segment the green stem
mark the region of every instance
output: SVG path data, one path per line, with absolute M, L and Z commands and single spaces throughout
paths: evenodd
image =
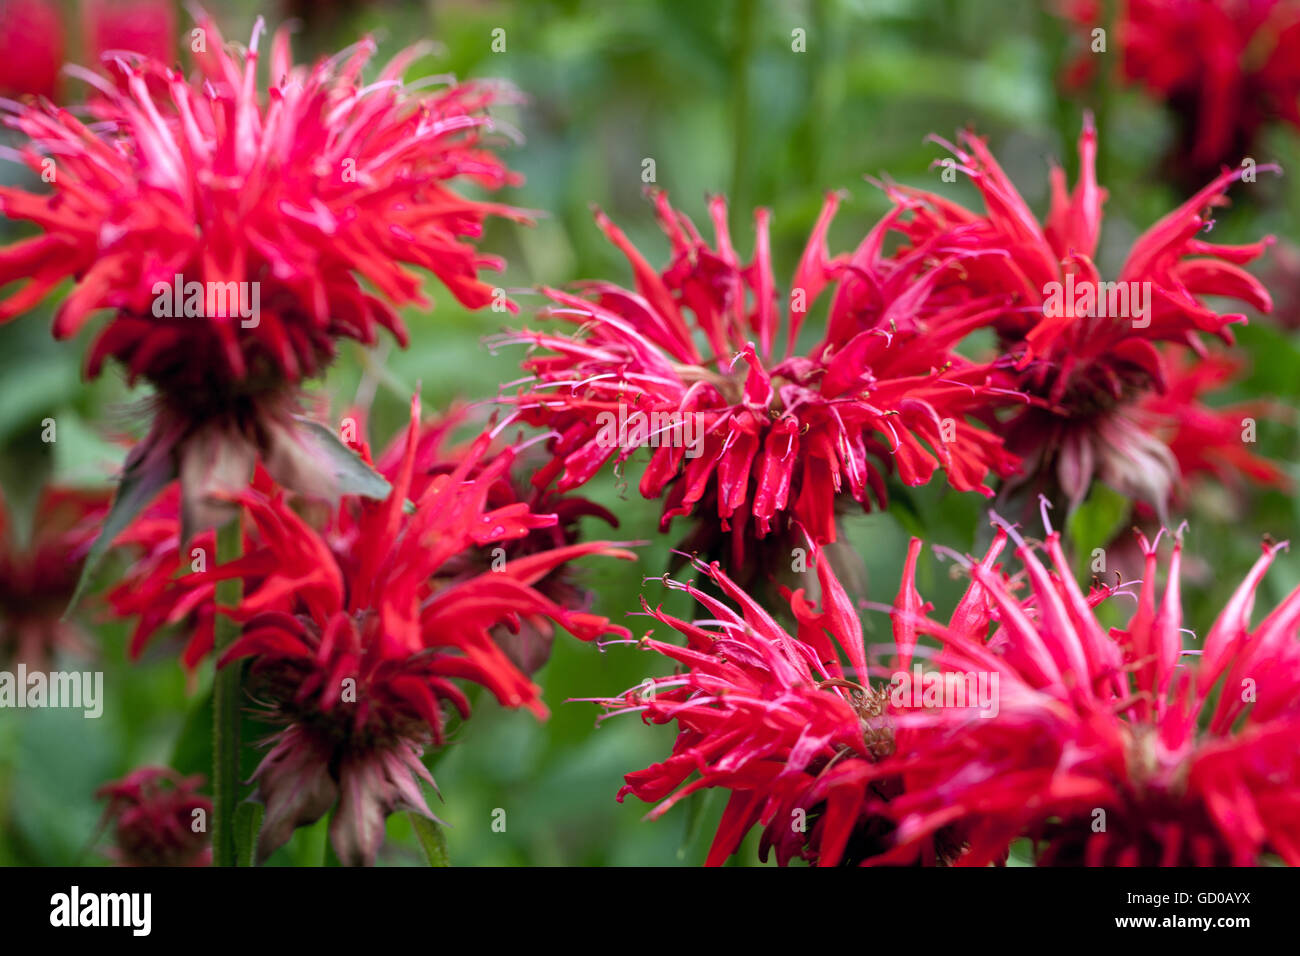
M 333 824 L 338 812 L 337 803 L 328 814 L 328 821 L 325 831 L 325 837 L 322 863 L 322 867 L 342 867 L 343 865 L 334 848 L 331 837 Z
M 736 42 L 733 50 L 731 103 L 733 110 L 733 162 L 731 180 L 730 208 L 733 229 L 741 226 L 747 219 L 744 209 L 748 206 L 748 175 L 751 123 L 750 119 L 749 70 L 756 33 L 756 0 L 737 0 L 735 28 Z
M 408 815 L 430 867 L 451 867 L 445 833 L 440 825 L 417 812 L 411 811 Z
M 234 821 L 240 774 L 240 729 L 241 667 L 237 662 L 216 671 L 213 692 L 213 863 L 217 866 L 236 866 L 236 858 Z M 222 565 L 238 559 L 242 549 L 242 522 L 237 518 L 218 528 L 216 563 Z M 239 624 L 219 612 L 215 620 L 215 653 L 218 659 L 239 635 Z M 242 580 L 233 579 L 220 582 L 216 590 L 216 602 L 219 607 L 233 608 L 241 602 Z

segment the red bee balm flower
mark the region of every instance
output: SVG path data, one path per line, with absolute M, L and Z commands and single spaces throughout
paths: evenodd
M 77 623 L 63 618 L 83 563 L 110 503 L 106 491 L 48 487 L 40 493 L 30 534 L 14 525 L 13 517 L 0 497 L 0 665 L 20 661 L 34 667 L 46 667 L 58 651 L 67 650 L 88 654 L 91 643 Z
M 1088 117 L 1079 144 L 1081 177 L 1071 193 L 1059 168 L 1052 169 L 1052 205 L 1045 224 L 1040 225 L 981 139 L 965 132 L 951 151 L 983 195 L 986 211 L 982 216 L 935 195 L 901 187 L 890 188 L 899 208 L 911 213 L 902 226 L 916 249 L 940 242 L 985 253 L 958 260 L 939 284 L 952 299 L 1000 297 L 1003 308 L 996 324 L 1005 350 L 1015 357 L 1020 373 L 1015 385 L 1037 400 L 1003 426 L 1009 449 L 1025 458 L 1026 478 L 1061 492 L 1072 505 L 1083 500 L 1095 474 L 1121 492 L 1163 511 L 1179 476 L 1177 462 L 1167 445 L 1147 429 L 1134 404 L 1166 387 L 1166 373 L 1157 342 L 1183 343 L 1203 354 L 1199 333 L 1210 333 L 1231 344 L 1230 324 L 1246 320 L 1243 313 L 1220 314 L 1203 301 L 1207 295 L 1238 299 L 1267 313 L 1272 302 L 1260 282 L 1240 267 L 1263 253 L 1273 237 L 1245 246 L 1214 245 L 1197 236 L 1212 223 L 1209 215 L 1242 171 L 1225 172 L 1137 239 L 1114 283 L 1102 279 L 1094 263 L 1105 195 L 1095 178 L 1096 133 Z
M 174 487 L 167 489 L 114 539 L 114 546 L 132 554 L 132 560 L 106 597 L 114 617 L 137 619 L 129 646 L 130 656 L 139 657 L 160 629 L 180 624 L 187 638 L 181 661 L 191 671 L 214 649 L 215 581 L 196 581 L 193 574 L 178 576 L 178 572 L 202 571 L 215 552 L 215 532 L 199 533 L 182 548 L 179 497 Z M 480 455 L 470 477 L 491 464 L 496 454 L 509 453 L 513 466 L 499 476 L 487 494 L 486 507 L 494 509 L 522 502 L 536 514 L 554 514 L 557 521 L 533 529 L 523 538 L 491 543 L 448 558 L 435 575 L 441 584 L 469 578 L 516 559 L 577 542 L 579 518 L 593 515 L 616 527 L 618 522 L 611 513 L 586 499 L 530 489 L 525 476 L 527 463 L 503 445 Z M 416 499 L 438 477 L 454 473 L 471 449 L 451 444 L 451 433 L 468 419 L 464 408 L 454 408 L 420 426 L 408 498 Z M 548 621 L 532 620 L 513 628 L 503 625 L 494 630 L 494 638 L 521 671 L 531 675 L 547 660 L 554 637 Z M 321 533 L 338 561 L 345 561 L 361 544 L 360 502 L 350 500 L 342 510 L 330 513 L 314 507 L 305 509 L 305 519 Z M 570 568 L 562 565 L 534 583 L 537 590 L 559 605 L 572 609 L 589 603 L 591 596 L 579 587 Z M 408 446 L 405 430 L 375 462 L 377 471 L 391 482 L 400 477 Z M 278 490 L 263 468 L 255 470 L 252 487 L 269 498 Z M 263 547 L 256 527 L 244 527 L 244 552 Z M 369 446 L 355 441 L 351 446 L 369 461 Z M 360 427 L 358 413 L 350 422 Z
M 869 806 L 868 795 L 894 794 L 896 786 L 875 771 L 894 749 L 884 694 L 869 687 L 860 619 L 820 552 L 815 563 L 823 599 L 820 613 L 799 590 L 786 593 L 799 630 L 793 637 L 716 565 L 698 564 L 732 604 L 713 598 L 690 584 L 667 580 L 668 587 L 689 593 L 704 606 L 710 620 L 695 622 L 678 619 L 642 603 L 647 613 L 685 636 L 686 648 L 645 637 L 641 645 L 675 661 L 684 672 L 650 680 L 619 698 L 602 702 L 616 712 L 640 712 L 649 723 L 677 722 L 679 730 L 669 760 L 627 775 L 619 800 L 629 793 L 657 805 L 649 816 L 659 817 L 680 800 L 703 788 L 721 787 L 731 792 L 706 864 L 721 865 L 753 826 L 762 826 L 761 859 L 774 847 L 779 865 L 799 857 L 826 866 L 859 861 L 885 850 L 892 822 Z M 954 849 L 942 839 L 933 842 L 935 858 L 945 859 Z M 845 654 L 851 667 L 843 667 L 839 654 Z
M 208 837 L 208 819 L 212 811 L 212 802 L 197 792 L 204 782 L 202 776 L 182 777 L 170 768 L 146 767 L 133 772 L 121 780 L 104 785 L 96 795 L 109 801 L 105 811 L 105 821 L 114 823 L 115 845 L 111 853 L 116 861 L 125 866 L 198 866 L 211 864 L 211 852 Z
M 1249 154 L 1260 128 L 1270 121 L 1282 121 L 1300 129 L 1300 4 L 1293 0 L 1124 0 L 1118 7 L 1113 36 L 1121 54 L 1123 80 L 1144 87 L 1178 113 L 1181 126 L 1179 144 L 1170 154 L 1169 169 L 1182 181 L 1196 185 L 1215 175 L 1223 166 L 1239 166 Z M 1104 21 L 1105 4 L 1092 0 L 1062 3 L 1063 14 L 1091 37 L 1092 29 L 1112 26 Z M 1086 51 L 1071 69 L 1066 82 L 1074 86 L 1089 78 L 1098 57 Z
M 173 4 L 168 0 L 82 0 L 81 11 L 90 62 L 99 62 L 106 53 L 120 55 L 123 51 L 139 53 L 155 61 L 170 63 L 175 59 L 177 26 Z
M 785 308 L 776 291 L 769 255 L 768 212 L 757 211 L 755 260 L 745 266 L 731 245 L 723 200 L 709 203 L 717 241 L 710 247 L 661 192 L 655 199 L 659 222 L 672 244 L 672 261 L 661 273 L 654 270 L 602 213 L 597 224 L 632 263 L 636 292 L 603 281 L 585 284 L 586 297 L 547 288 L 555 304 L 542 314 L 581 326 L 573 336 L 526 331 L 504 339 L 549 350 L 524 362 L 536 379 L 517 394 L 506 396 L 526 422 L 553 430 L 553 462 L 535 476 L 539 487 L 558 477 L 561 491 L 581 486 L 611 457 L 624 462 L 638 447 L 653 449 L 639 488 L 648 499 L 666 494 L 663 527 L 675 516 L 716 510 L 703 524 L 731 534 L 733 569 L 744 564 L 748 541 L 788 529 L 790 517 L 797 517 L 819 543 L 835 540 L 835 500 L 841 492 L 867 507 L 886 504 L 884 473 L 893 468 L 907 485 L 924 484 L 942 466 L 952 487 L 992 494 L 984 482 L 990 471 L 1008 475 L 1016 461 L 979 422 L 1010 395 L 996 386 L 994 369 L 959 357 L 952 346 L 991 317 L 984 303 L 972 300 L 942 307 L 929 296 L 951 255 L 935 246 L 893 260 L 880 252 L 894 217 L 881 221 L 851 256 L 828 258 L 825 236 L 839 200 L 830 195 L 804 252 Z M 834 289 L 825 334 L 809 351 L 796 355 L 797 337 L 809 309 L 829 284 Z
M 75 73 L 97 89 L 90 124 L 47 104 L 18 108 L 6 121 L 30 139 L 25 161 L 51 183 L 48 196 L 13 187 L 0 189 L 0 212 L 38 225 L 42 234 L 0 250 L 0 285 L 27 280 L 0 303 L 0 320 L 27 311 L 69 277 L 76 283 L 55 314 L 55 336 L 74 336 L 99 308 L 115 313 L 96 339 L 86 369 L 95 376 L 110 357 L 155 386 L 157 411 L 151 434 L 128 459 L 121 498 L 142 499 L 179 473 L 188 530 L 220 522 L 231 512 L 225 499 L 245 485 L 257 453 L 282 486 L 328 497 L 345 490 L 383 496 L 383 487 L 340 468 L 325 437 L 298 419 L 298 383 L 326 369 L 341 337 L 372 344 L 381 326 L 405 343 L 406 332 L 390 304 L 425 303 L 414 265 L 432 272 L 469 308 L 489 303 L 493 288 L 477 278 L 478 269 L 502 266 L 464 240 L 479 237 L 487 215 L 521 216 L 507 207 L 462 199 L 446 187 L 456 177 L 494 188 L 516 181 L 481 145 L 491 123 L 484 110 L 504 96 L 499 88 L 469 83 L 435 92 L 403 86 L 401 76 L 419 51 L 402 53 L 369 85 L 360 76 L 375 47 L 370 39 L 309 69 L 292 65 L 286 32 L 279 31 L 270 51 L 271 90 L 262 98 L 256 88 L 262 25 L 256 26 L 247 52 L 231 52 L 211 22 L 203 20 L 193 43 L 197 73 L 192 81 L 148 57 L 116 58 L 106 64 L 113 82 L 81 69 Z
M 538 550 L 481 573 L 442 577 L 448 565 L 460 567 L 465 550 L 525 538 L 536 529 L 555 526 L 557 516 L 534 513 L 524 501 L 490 508 L 487 500 L 514 460 L 508 450 L 482 463 L 489 439 L 483 435 L 452 472 L 437 475 L 415 492 L 414 472 L 419 433 L 414 404 L 406 451 L 386 502 L 344 499 L 334 531 L 320 534 L 288 507 L 283 496 L 246 492 L 243 501 L 261 543 L 238 561 L 189 578 L 199 585 L 237 576 L 256 583 L 233 615 L 243 623 L 243 633 L 218 662 L 223 667 L 249 657 L 251 694 L 269 705 L 272 719 L 285 723 L 255 775 L 268 810 L 259 843 L 263 857 L 283 843 L 297 826 L 314 821 L 338 802 L 330 836 L 341 861 L 372 863 L 382 840 L 384 817 L 400 807 L 431 816 L 417 781 L 433 782 L 419 758 L 427 746 L 444 743 L 444 701 L 468 716 L 468 700 L 452 680 L 462 678 L 484 685 L 503 704 L 546 716 L 539 689 L 520 671 L 492 637 L 496 628 L 553 621 L 585 641 L 606 633 L 628 634 L 601 617 L 559 606 L 534 586 L 566 562 L 584 555 L 601 554 L 631 559 L 634 555 L 602 541 Z M 328 539 L 352 541 L 351 547 L 338 551 Z M 408 496 L 413 494 L 414 514 L 404 511 Z
M 1300 587 L 1252 629 L 1250 620 L 1255 591 L 1281 545 L 1269 544 L 1195 652 L 1183 649 L 1179 583 L 1181 540 L 1174 544 L 1163 596 L 1157 588 L 1158 543 L 1141 538 L 1146 564 L 1135 611 L 1125 626 L 1106 631 L 1092 608 L 1122 588 L 1097 589 L 1085 597 L 1073 580 L 1057 534 L 1050 532 L 1044 546 L 1052 565 L 1045 568 L 1031 547 L 1011 531 L 1032 593 L 1023 599 L 1012 592 L 1012 578 L 993 565 L 1007 538 L 1001 532 L 985 560 L 971 564 L 968 596 L 946 627 L 925 617 L 914 584 L 918 541 L 909 556 L 894 630 L 936 638 L 942 647 L 934 661 L 946 684 L 969 684 L 972 674 L 996 677 L 997 711 L 991 718 L 965 708 L 925 707 L 896 728 L 893 768 L 904 780 L 903 794 L 877 808 L 898 822 L 894 848 L 878 860 L 912 859 L 940 828 L 958 826 L 969 841 L 959 863 L 977 866 L 1005 858 L 1011 840 L 1030 836 L 1040 864 L 1133 865 L 1252 865 L 1276 854 L 1292 866 L 1300 862 L 1300 760 L 1294 743 L 1300 733 Z
M 12 96 L 26 94 L 53 97 L 58 92 L 61 68 L 64 60 L 65 35 L 58 5 L 52 0 L 0 0 L 0 95 Z

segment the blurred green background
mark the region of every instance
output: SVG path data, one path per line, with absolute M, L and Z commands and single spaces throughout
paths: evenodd
M 1099 112 L 1102 182 L 1110 189 L 1100 263 L 1112 276 L 1133 238 L 1181 198 L 1155 171 L 1174 131 L 1164 110 L 1135 91 L 1096 87 L 1074 100 L 1059 95 L 1056 79 L 1067 52 L 1067 35 L 1043 5 L 1022 0 L 656 0 L 540 0 L 518 3 L 303 3 L 310 29 L 296 44 L 300 58 L 337 49 L 373 30 L 385 56 L 422 37 L 440 44 L 418 72 L 508 78 L 528 96 L 527 104 L 501 113 L 526 140 L 502 153 L 527 183 L 500 198 L 544 213 L 534 228 L 494 222 L 483 245 L 510 262 L 503 284 L 512 290 L 597 276 L 631 284 L 627 264 L 591 223 L 593 202 L 611 214 L 654 264 L 668 252 L 643 195 L 643 159 L 654 159 L 657 185 L 700 225 L 711 193 L 730 197 L 734 242 L 748 257 L 754 205 L 773 210 L 773 255 L 779 283 L 788 281 L 826 190 L 843 188 L 850 196 L 832 229 L 832 253 L 852 248 L 887 206 L 864 174 L 921 186 L 977 204 L 967 183 L 945 184 L 929 164 L 943 153 L 924 137 L 975 125 L 1036 211 L 1045 212 L 1049 158 L 1075 172 L 1074 146 L 1084 106 Z M 693 798 L 654 823 L 641 820 L 648 806 L 614 801 L 623 774 L 667 756 L 673 733 L 624 715 L 596 726 L 597 707 L 568 699 L 614 695 L 665 669 L 665 661 L 623 644 L 601 650 L 562 636 L 539 679 L 552 714 L 546 724 L 477 696 L 475 714 L 433 760 L 453 864 L 698 864 L 724 801 Z M 94 788 L 144 763 L 172 763 L 185 772 L 209 772 L 205 710 L 210 668 L 188 687 L 173 644 L 158 642 L 138 665 L 125 662 L 123 626 L 95 624 L 108 699 L 102 720 L 59 709 L 0 713 L 0 864 L 103 863 L 91 842 L 100 810 Z M 44 479 L 104 483 L 122 454 L 111 437 L 136 426 L 131 395 L 113 374 L 83 385 L 78 367 L 85 343 L 53 343 L 46 312 L 0 328 L 0 485 L 20 509 Z M 521 291 L 519 319 L 490 312 L 468 314 L 432 283 L 433 311 L 404 313 L 413 341 L 406 352 L 385 346 L 368 361 L 348 350 L 322 385 L 337 413 L 355 398 L 365 364 L 382 361 L 388 369 L 373 406 L 372 441 L 383 445 L 402 421 L 406 396 L 418 382 L 430 411 L 457 399 L 491 399 L 499 382 L 518 377 L 519 349 L 490 354 L 480 339 L 514 323 L 529 322 L 539 298 Z M 1185 622 L 1200 634 L 1257 554 L 1260 534 L 1288 537 L 1298 521 L 1296 500 L 1276 491 L 1237 501 L 1223 488 L 1205 487 L 1190 503 Z M 893 599 L 909 533 L 961 550 L 973 548 L 985 501 L 927 488 L 896 491 L 890 513 L 849 517 L 846 540 L 862 556 L 873 601 Z M 638 567 L 590 560 L 584 572 L 598 611 L 620 620 L 645 596 L 687 615 L 659 583 L 673 536 L 654 535 L 659 508 L 606 474 L 587 491 L 620 515 L 620 539 L 653 538 Z M 1248 376 L 1218 399 L 1269 398 L 1293 409 L 1300 389 L 1300 357 L 1295 336 L 1267 318 L 1239 331 Z M 1218 242 L 1246 241 L 1266 232 L 1294 238 L 1300 200 L 1292 175 L 1237 189 L 1215 228 Z M 246 37 L 258 12 L 275 27 L 285 14 L 273 4 L 206 2 L 229 38 Z M 1089 503 L 1077 549 L 1103 545 L 1126 517 L 1103 493 Z M 1296 478 L 1296 434 L 1288 422 L 1263 422 L 1258 448 Z M 946 612 L 962 587 L 927 551 L 919 576 L 922 593 Z M 1260 591 L 1260 605 L 1271 605 L 1300 582 L 1300 554 L 1282 556 Z M 406 819 L 396 817 L 381 862 L 413 865 L 422 859 Z M 324 825 L 300 833 L 271 863 L 319 863 Z M 1275 128 L 1255 156 L 1300 171 L 1297 137 Z M 39 422 L 48 415 L 58 421 L 58 442 L 39 442 Z M 869 631 L 887 637 L 887 620 L 867 612 Z M 492 30 L 505 29 L 506 50 L 492 52 Z M 794 30 L 806 31 L 806 53 L 791 50 Z M 497 807 L 507 811 L 505 833 L 490 827 Z M 24 172 L 3 162 L 0 179 L 13 182 Z M 754 863 L 753 838 L 738 859 Z

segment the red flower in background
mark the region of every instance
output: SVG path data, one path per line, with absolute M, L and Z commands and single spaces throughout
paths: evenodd
M 446 703 L 467 717 L 470 705 L 456 678 L 482 684 L 506 707 L 526 707 L 540 717 L 547 713 L 538 688 L 509 658 L 493 637 L 498 628 L 562 626 L 581 640 L 624 631 L 598 616 L 561 606 L 544 595 L 536 586 L 568 561 L 593 553 L 631 559 L 631 553 L 601 541 L 536 550 L 478 574 L 463 573 L 466 550 L 528 538 L 535 530 L 556 526 L 557 516 L 533 512 L 525 501 L 492 508 L 488 500 L 514 461 L 511 449 L 483 461 L 489 439 L 482 437 L 452 471 L 415 480 L 419 431 L 413 404 L 411 429 L 390 496 L 382 503 L 345 498 L 331 528 L 322 534 L 289 508 L 283 495 L 247 491 L 242 502 L 256 529 L 254 547 L 238 561 L 187 578 L 203 586 L 235 576 L 251 585 L 234 616 L 243 624 L 242 636 L 222 655 L 221 667 L 250 658 L 250 691 L 283 726 L 255 775 L 267 812 L 259 843 L 263 857 L 286 841 L 295 827 L 313 822 L 337 803 L 330 839 L 345 863 L 372 863 L 383 837 L 384 818 L 400 807 L 431 816 L 418 781 L 433 782 L 419 758 L 426 747 L 444 743 Z M 415 504 L 413 515 L 403 508 L 409 495 Z
M 0 95 L 19 96 L 26 94 L 53 98 L 59 93 L 60 73 L 65 57 L 65 36 L 57 4 L 48 0 L 0 0 Z
M 1119 51 L 1123 81 L 1143 87 L 1166 104 L 1180 117 L 1179 143 L 1170 153 L 1169 170 L 1192 189 L 1215 176 L 1224 166 L 1239 167 L 1254 147 L 1259 130 L 1268 123 L 1282 121 L 1300 129 L 1300 4 L 1294 0 L 1122 0 L 1113 27 L 1114 42 Z M 1062 13 L 1087 35 L 1084 42 L 1090 45 L 1092 29 L 1112 27 L 1104 21 L 1105 6 L 1095 0 L 1061 3 Z M 1067 72 L 1067 86 L 1076 88 L 1089 80 L 1095 72 L 1096 55 L 1084 51 Z
M 88 63 L 98 64 L 106 53 L 128 51 L 165 64 L 173 63 L 176 56 L 177 19 L 171 0 L 81 0 L 81 20 Z
M 182 510 L 188 532 L 220 522 L 230 513 L 228 498 L 245 485 L 258 454 L 280 485 L 330 498 L 345 490 L 383 496 L 373 481 L 347 481 L 323 436 L 298 418 L 298 384 L 327 368 L 341 338 L 371 344 L 382 327 L 405 343 L 407 334 L 391 305 L 425 302 L 414 266 L 434 273 L 467 308 L 487 304 L 493 291 L 476 273 L 502 264 L 473 247 L 488 215 L 522 217 L 509 207 L 463 199 L 447 187 L 456 178 L 495 188 L 516 181 L 483 146 L 490 106 L 510 97 L 499 87 L 470 83 L 436 91 L 406 87 L 400 79 L 419 51 L 403 52 L 368 85 L 360 75 L 375 48 L 370 39 L 310 68 L 292 66 L 286 32 L 277 33 L 270 52 L 271 88 L 263 95 L 256 87 L 261 21 L 246 52 L 228 50 L 212 22 L 203 20 L 193 81 L 158 60 L 117 58 L 105 65 L 110 78 L 78 71 L 101 95 L 91 101 L 92 123 L 46 104 L 17 108 L 6 122 L 31 140 L 23 155 L 37 173 L 46 154 L 55 161 L 51 194 L 0 188 L 0 212 L 40 227 L 40 234 L 0 250 L 0 285 L 24 280 L 0 305 L 0 320 L 31 309 L 69 277 L 76 283 L 55 313 L 55 336 L 74 336 L 99 308 L 115 313 L 94 341 L 86 369 L 93 377 L 111 357 L 156 388 L 153 429 L 128 460 L 121 498 L 143 502 L 176 474 L 183 480 Z
M 50 486 L 40 491 L 30 531 L 15 526 L 15 517 L 0 497 L 0 664 L 22 662 L 33 668 L 46 667 L 60 650 L 89 654 L 90 641 L 77 622 L 63 619 L 84 561 L 110 503 L 107 492 Z
M 671 758 L 627 776 L 619 800 L 629 793 L 657 805 L 648 816 L 655 819 L 691 793 L 716 786 L 731 793 L 707 859 L 707 865 L 721 865 L 754 826 L 762 827 L 760 857 L 765 861 L 773 848 L 780 866 L 799 858 L 824 866 L 857 863 L 886 850 L 893 823 L 871 806 L 898 793 L 897 781 L 876 771 L 893 751 L 893 730 L 883 693 L 870 687 L 861 625 L 855 611 L 824 557 L 817 551 L 817 574 L 822 596 L 820 612 L 800 590 L 785 593 L 798 628 L 794 637 L 716 565 L 695 564 L 715 582 L 728 602 L 711 597 L 689 583 L 666 581 L 670 588 L 690 593 L 705 609 L 710 620 L 690 622 L 642 604 L 647 614 L 685 636 L 685 648 L 645 636 L 640 645 L 677 662 L 678 673 L 648 680 L 620 698 L 601 701 L 616 713 L 641 712 L 644 721 L 657 724 L 676 722 L 678 729 Z M 946 832 L 932 841 L 928 862 L 947 861 L 960 845 Z
M 138 658 L 161 629 L 180 625 L 186 641 L 180 660 L 187 670 L 195 670 L 214 648 L 215 581 L 197 579 L 191 572 L 203 571 L 215 552 L 215 533 L 209 530 L 193 537 L 182 550 L 179 491 L 170 486 L 114 540 L 114 546 L 131 555 L 130 563 L 106 597 L 113 617 L 137 620 L 128 646 L 131 658 Z M 455 472 L 468 454 L 476 455 L 469 474 L 471 478 L 505 452 L 512 463 L 489 487 L 485 505 L 492 510 L 523 503 L 535 514 L 554 514 L 557 521 L 534 528 L 524 537 L 492 543 L 450 556 L 435 574 L 441 585 L 472 577 L 520 558 L 576 543 L 580 518 L 594 516 L 617 528 L 618 521 L 609 511 L 583 498 L 530 488 L 526 479 L 527 453 L 496 443 L 485 452 L 453 442 L 453 433 L 469 421 L 467 408 L 455 407 L 419 427 L 408 498 L 417 499 L 435 479 Z M 547 621 L 533 620 L 494 629 L 494 640 L 525 675 L 537 671 L 548 658 L 554 634 Z M 358 546 L 360 502 L 351 501 L 341 513 L 298 502 L 300 515 L 322 535 L 340 562 Z M 568 566 L 559 566 L 533 584 L 536 589 L 557 604 L 572 609 L 588 606 L 592 596 L 581 588 Z M 390 482 L 400 478 L 409 438 L 403 431 L 380 456 L 374 467 Z M 270 499 L 278 489 L 264 469 L 257 468 L 251 487 Z M 262 547 L 256 526 L 245 526 L 242 552 Z M 369 445 L 353 440 L 350 446 L 369 461 Z M 357 413 L 344 420 L 360 430 L 365 415 Z
M 1009 449 L 1025 458 L 1026 483 L 1080 503 L 1095 477 L 1163 513 L 1179 478 L 1178 462 L 1140 407 L 1149 395 L 1165 392 L 1167 374 L 1159 343 L 1180 343 L 1204 355 L 1201 332 L 1232 342 L 1230 324 L 1246 320 L 1243 313 L 1219 313 L 1204 300 L 1208 295 L 1236 299 L 1267 313 L 1272 303 L 1262 284 L 1240 267 L 1262 254 L 1273 237 L 1245 246 L 1214 245 L 1198 235 L 1212 224 L 1211 211 L 1226 202 L 1226 190 L 1242 173 L 1227 171 L 1136 239 L 1114 283 L 1102 279 L 1094 263 L 1106 194 L 1095 178 L 1096 133 L 1088 117 L 1079 144 L 1081 174 L 1073 190 L 1068 192 L 1062 170 L 1052 169 L 1052 203 L 1046 222 L 1040 225 L 981 139 L 964 132 L 951 151 L 983 195 L 986 212 L 978 214 L 935 195 L 902 187 L 890 187 L 899 209 L 910 212 L 902 227 L 916 250 L 941 242 L 951 248 L 981 250 L 986 254 L 958 259 L 939 286 L 956 301 L 973 296 L 1002 303 L 995 327 L 1019 371 L 1015 387 L 1037 399 L 1002 427 Z
M 639 487 L 647 499 L 666 495 L 662 528 L 678 515 L 700 514 L 700 529 L 690 543 L 716 553 L 716 539 L 729 533 L 732 570 L 753 564 L 754 542 L 799 520 L 819 543 L 834 541 L 836 499 L 842 495 L 868 508 L 886 504 L 885 473 L 895 470 L 906 485 L 925 484 L 941 467 L 953 488 L 992 494 L 985 482 L 989 473 L 1010 474 L 1016 461 L 982 424 L 1013 396 L 999 386 L 995 369 L 957 356 L 953 346 L 994 314 L 978 299 L 938 304 L 931 293 L 945 266 L 958 257 L 936 242 L 894 259 L 881 253 L 895 216 L 880 222 L 852 255 L 829 258 L 825 236 L 839 199 L 830 195 L 801 259 L 788 300 L 777 294 L 770 261 L 767 210 L 757 211 L 755 259 L 744 265 L 732 246 L 722 199 L 709 203 L 716 239 L 711 247 L 661 193 L 654 198 L 659 221 L 672 246 L 671 263 L 657 272 L 602 213 L 597 224 L 629 260 L 635 276 L 635 292 L 604 281 L 584 283 L 582 296 L 546 288 L 554 304 L 542 313 L 580 326 L 573 335 L 525 331 L 503 339 L 547 350 L 524 361 L 535 377 L 515 394 L 505 396 L 526 423 L 551 429 L 553 461 L 533 479 L 539 488 L 556 479 L 561 492 L 585 484 L 611 457 L 622 463 L 641 447 L 653 450 Z M 825 333 L 811 349 L 797 350 L 798 335 L 809 310 L 828 285 L 833 291 Z
M 115 838 L 111 856 L 122 866 L 200 866 L 211 864 L 211 851 L 208 836 L 208 819 L 213 811 L 211 801 L 197 792 L 204 782 L 203 776 L 184 777 L 167 767 L 143 767 L 119 780 L 101 787 L 95 795 L 108 801 L 103 820 L 113 823 Z
M 1016 536 L 1023 573 L 1013 577 L 994 565 L 1007 537 L 1000 533 L 986 558 L 969 566 L 972 581 L 965 600 L 946 626 L 926 618 L 914 585 L 918 541 L 909 556 L 895 619 L 895 633 L 929 635 L 941 644 L 934 663 L 943 675 L 995 674 L 998 710 L 990 719 L 962 709 L 928 707 L 898 720 L 891 769 L 903 779 L 903 794 L 875 808 L 898 822 L 894 847 L 877 862 L 906 861 L 925 851 L 940 828 L 958 827 L 968 840 L 960 864 L 980 865 L 1003 860 L 1013 839 L 1031 837 L 1040 865 L 1252 865 L 1275 853 L 1292 866 L 1300 861 L 1300 760 L 1294 744 L 1300 725 L 1300 588 L 1293 592 L 1252 629 L 1249 622 L 1256 589 L 1280 546 L 1269 544 L 1195 652 L 1184 650 L 1179 585 L 1181 540 L 1174 545 L 1163 596 L 1157 592 L 1158 544 L 1142 540 L 1146 566 L 1134 613 L 1124 627 L 1106 630 L 1092 608 L 1122 589 L 1115 586 L 1084 595 L 1075 583 L 1055 532 L 1046 539 L 1049 568 Z M 1030 594 L 1018 596 L 1012 584 L 1027 577 Z
M 1143 397 L 1138 407 L 1138 418 L 1150 417 L 1149 431 L 1162 435 L 1174 457 L 1185 484 L 1206 480 L 1237 490 L 1247 481 L 1258 485 L 1289 489 L 1291 482 L 1278 465 L 1248 450 L 1259 421 L 1288 417 L 1285 407 L 1275 402 L 1256 400 L 1215 407 L 1204 404 L 1203 396 L 1232 382 L 1239 375 L 1243 363 L 1219 351 L 1199 356 L 1184 348 L 1169 348 L 1165 353 L 1166 389 L 1162 392 L 1153 392 Z

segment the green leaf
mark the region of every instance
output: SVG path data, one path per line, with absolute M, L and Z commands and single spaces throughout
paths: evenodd
M 247 801 L 238 805 L 235 813 L 234 834 L 236 849 L 236 866 L 252 867 L 256 864 L 256 858 L 258 837 L 265 812 L 263 804 Z
M 417 812 L 411 811 L 408 816 L 431 867 L 446 867 L 451 866 L 443 827 L 437 822 L 428 818 Z
M 87 554 L 75 590 L 64 613 L 65 618 L 74 610 L 93 576 L 94 570 L 115 539 L 178 473 L 170 455 L 160 459 L 145 455 L 136 461 L 128 461 L 110 508 L 98 535 Z
M 378 499 L 386 498 L 391 490 L 389 482 L 341 441 L 332 430 L 318 422 L 301 417 L 297 419 L 300 436 L 322 455 L 332 468 L 332 474 L 336 481 L 339 494 L 352 494 Z
M 713 807 L 720 790 L 710 787 L 702 793 L 695 794 L 689 799 L 685 801 L 687 814 L 682 842 L 677 851 L 677 860 L 687 860 L 691 850 L 707 827 L 709 822 L 718 816 Z

